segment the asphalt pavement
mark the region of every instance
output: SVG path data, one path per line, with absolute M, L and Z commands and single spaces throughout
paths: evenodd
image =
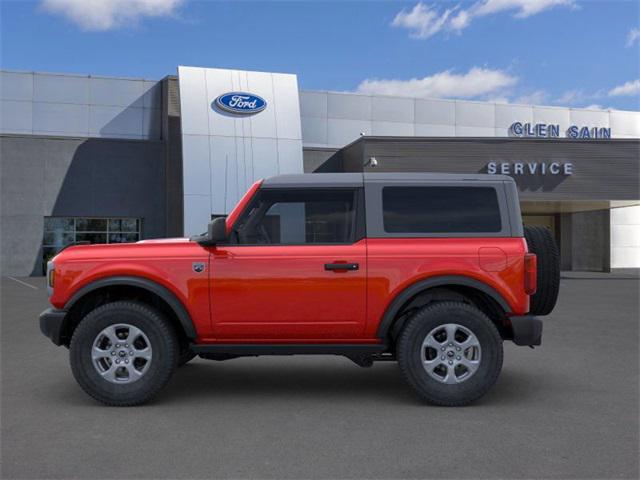
M 149 405 L 133 408 L 107 408 L 95 402 L 76 385 L 69 368 L 67 350 L 55 346 L 38 331 L 37 316 L 48 304 L 42 278 L 1 278 L 1 445 L 3 478 L 264 478 L 639 478 L 639 280 L 625 275 L 572 276 L 562 280 L 559 307 L 545 320 L 544 345 L 534 350 L 506 343 L 503 372 L 495 387 L 482 401 L 465 408 L 440 408 L 422 404 L 402 380 L 396 363 L 379 363 L 366 370 L 341 357 L 261 357 L 218 362 L 197 359 L 177 371 L 167 388 Z

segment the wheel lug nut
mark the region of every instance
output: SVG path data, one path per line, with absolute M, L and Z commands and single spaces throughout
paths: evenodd
M 126 345 L 125 343 L 125 348 L 128 348 L 129 346 L 128 342 Z
M 450 360 L 448 363 L 450 364 L 448 365 L 452 365 L 453 363 L 454 362 Z
M 449 346 L 453 346 L 453 343 L 449 343 Z
M 456 347 L 456 350 L 459 351 L 462 349 L 460 347 Z
M 116 359 L 115 363 L 118 364 L 120 363 L 120 360 L 118 359 Z
M 120 348 L 120 344 L 116 344 L 115 346 L 116 348 Z
M 444 351 L 445 351 L 445 347 L 441 347 L 441 350 Z
M 134 354 L 133 350 L 132 352 L 131 350 L 129 353 L 130 356 L 133 356 Z
M 123 361 L 127 364 L 130 362 L 128 361 L 130 360 L 126 359 Z
M 459 356 L 456 357 L 457 360 L 461 360 L 461 357 Z
M 115 351 L 111 351 L 111 355 L 113 356 L 117 353 Z
M 443 356 L 442 355 L 441 360 L 445 360 L 445 357 Z

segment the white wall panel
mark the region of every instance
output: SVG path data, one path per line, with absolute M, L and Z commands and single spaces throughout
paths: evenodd
M 609 127 L 610 122 L 609 119 L 609 113 L 606 111 L 589 110 L 579 109 L 570 109 L 570 123 L 573 125 L 582 126 L 584 125 L 594 127 Z
M 612 268 L 640 268 L 640 206 L 631 206 L 611 209 L 610 214 L 610 225 L 611 265 Z
M 32 133 L 33 121 L 33 102 L 2 100 L 0 103 L 0 132 L 5 133 Z
M 2 71 L 0 74 L 0 99 L 19 101 L 33 101 L 33 74 L 29 73 L 10 72 Z
M 630 135 L 636 138 L 640 138 L 640 113 L 636 112 L 631 112 L 612 110 L 610 112 L 610 124 L 612 131 L 612 137 L 614 137 L 625 135 Z
M 186 235 L 193 235 L 205 232 L 211 217 L 211 197 L 207 195 L 184 195 L 184 226 L 185 232 L 193 232 Z
M 89 105 L 84 105 L 53 103 L 38 103 L 33 103 L 33 130 L 35 134 L 65 134 L 75 136 L 88 136 L 89 130 Z
M 415 99 L 415 121 L 416 123 L 436 125 L 455 125 L 455 101 L 438 100 Z
M 370 121 L 372 114 L 372 100 L 371 96 L 353 94 L 339 93 L 328 93 L 328 117 L 332 119 L 366 120 Z
M 540 123 L 549 124 L 556 124 L 560 126 L 560 136 L 564 137 L 566 131 L 570 125 L 570 110 L 565 108 L 543 107 L 533 106 L 533 123 L 536 124 Z
M 261 96 L 267 103 L 267 107 L 260 113 L 243 118 L 237 118 L 236 123 L 241 129 L 243 123 L 250 123 L 250 131 L 243 132 L 243 136 L 269 138 L 275 138 L 279 136 L 277 125 L 277 113 L 279 104 L 276 104 L 272 74 L 263 72 L 251 72 L 247 84 L 247 88 L 243 88 L 241 84 L 237 84 L 242 90 Z M 245 72 L 238 72 L 239 77 L 245 77 L 249 74 Z M 295 111 L 299 112 L 298 105 Z M 300 122 L 298 113 L 298 122 Z
M 183 188 L 184 194 L 211 195 L 211 175 L 209 157 L 209 137 L 201 135 L 184 135 L 182 138 L 184 156 L 190 159 L 189 164 L 183 168 Z
M 272 74 L 273 82 L 273 90 L 276 103 L 276 109 L 275 107 L 277 136 L 280 139 L 286 139 L 301 140 L 301 131 L 298 90 L 296 77 L 292 75 L 280 74 Z
M 514 122 L 527 123 L 533 123 L 533 107 L 531 106 L 500 104 L 496 104 L 495 109 L 495 128 L 509 128 Z
M 460 126 L 455 127 L 456 136 L 463 137 L 493 137 L 495 134 L 495 129 L 493 128 L 476 127 Z
M 328 118 L 310 117 L 301 116 L 301 132 L 305 144 L 313 144 L 326 145 L 328 142 L 327 129 Z
M 97 106 L 92 105 L 89 109 L 89 133 L 93 135 L 109 137 L 116 137 L 121 135 L 127 138 L 132 136 L 139 139 L 142 135 L 143 125 L 143 109 L 134 107 L 126 108 L 110 106 Z
M 376 97 L 372 97 L 372 121 L 410 123 L 414 123 L 414 99 L 410 98 Z
M 326 118 L 328 113 L 327 106 L 328 100 L 328 96 L 327 92 L 311 92 L 299 91 L 300 109 L 300 113 L 302 117 L 317 117 Z
M 143 107 L 144 103 L 143 99 L 144 87 L 142 80 L 128 80 L 122 79 L 93 77 L 89 79 L 89 103 L 95 105 L 134 107 Z
M 379 136 L 414 136 L 415 132 L 413 123 L 386 122 L 378 121 L 372 121 L 372 135 Z
M 456 130 L 455 125 L 442 125 L 424 124 L 420 124 L 416 123 L 414 126 L 414 132 L 416 136 L 437 137 L 451 137 L 455 136 Z
M 181 104 L 181 124 L 182 134 L 187 135 L 209 135 L 209 127 L 208 116 L 209 104 L 205 80 L 205 69 L 189 67 L 179 67 L 180 100 Z
M 284 173 L 303 172 L 300 107 L 296 75 L 217 69 L 205 69 L 190 67 L 179 67 L 179 77 L 183 138 L 187 139 L 192 131 L 207 140 L 208 152 L 203 152 L 204 147 L 191 151 L 187 142 L 183 144 L 183 169 L 185 173 L 185 196 L 193 192 L 187 191 L 187 179 L 191 171 L 195 176 L 206 175 L 211 192 L 210 215 L 228 213 L 251 184 L 257 179 Z M 247 115 L 234 114 L 218 109 L 213 102 L 222 94 L 239 91 L 259 96 L 266 101 L 266 108 L 259 112 Z M 185 200 L 185 235 L 195 233 L 188 229 L 188 205 Z M 190 183 L 197 186 L 197 191 L 204 191 L 205 185 L 194 180 Z M 203 172 L 208 166 L 208 174 Z
M 495 124 L 495 104 L 491 103 L 480 103 L 456 101 L 455 107 L 456 115 L 455 122 L 456 126 L 494 128 Z
M 331 146 L 343 146 L 359 138 L 361 132 L 367 135 L 372 135 L 372 122 L 365 120 L 351 120 L 328 118 L 328 144 Z
M 37 102 L 63 103 L 82 104 L 89 104 L 89 77 L 43 74 L 34 74 L 34 93 L 33 100 Z

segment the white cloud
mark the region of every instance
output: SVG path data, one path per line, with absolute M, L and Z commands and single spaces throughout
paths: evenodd
M 443 10 L 435 6 L 429 7 L 421 2 L 417 3 L 410 11 L 403 9 L 397 14 L 391 24 L 392 26 L 408 29 L 411 37 L 423 39 L 428 38 L 442 31 L 460 32 L 471 24 L 474 18 L 482 17 L 508 11 L 513 11 L 516 18 L 525 18 L 558 6 L 577 8 L 575 0 L 480 0 L 465 9 L 458 5 Z
M 64 16 L 84 30 L 97 31 L 103 31 L 135 23 L 144 17 L 164 17 L 174 15 L 184 0 L 42 0 L 41 6 L 45 12 Z
M 411 11 L 402 10 L 396 15 L 391 26 L 409 29 L 411 37 L 424 39 L 432 36 L 440 31 L 446 24 L 452 11 L 450 8 L 441 13 L 432 8 L 427 7 L 421 3 L 417 3 Z
M 636 79 L 638 80 L 629 81 L 625 83 L 610 90 L 608 93 L 609 96 L 627 96 L 640 95 L 640 79 Z
M 607 110 L 602 105 L 596 104 L 593 104 L 583 107 L 584 109 L 595 110 Z
M 634 43 L 640 39 L 640 28 L 634 28 L 629 31 L 629 32 L 627 36 L 627 46 L 630 47 L 634 45 Z
M 426 98 L 471 98 L 490 95 L 498 96 L 499 92 L 515 85 L 519 79 L 500 70 L 495 70 L 484 68 L 474 67 L 464 74 L 457 74 L 450 71 L 445 71 L 421 78 L 415 78 L 407 80 L 387 79 L 367 79 L 360 83 L 357 89 L 358 93 Z
M 537 90 L 530 93 L 521 95 L 516 99 L 514 103 L 524 104 L 529 105 L 541 105 L 549 102 L 549 96 L 547 92 L 543 90 Z

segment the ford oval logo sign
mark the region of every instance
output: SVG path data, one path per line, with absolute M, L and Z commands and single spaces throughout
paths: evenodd
M 242 92 L 229 92 L 217 97 L 214 102 L 215 106 L 224 111 L 235 114 L 246 115 L 254 114 L 260 112 L 265 109 L 267 104 L 265 100 L 259 96 L 250 93 Z

